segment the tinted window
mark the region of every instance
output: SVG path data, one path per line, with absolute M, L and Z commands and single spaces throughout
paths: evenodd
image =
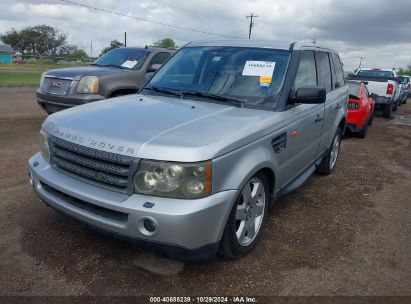
M 165 88 L 173 90 L 195 92 L 234 97 L 247 103 L 256 104 L 271 101 L 281 89 L 287 69 L 290 57 L 290 52 L 267 49 L 232 47 L 185 47 L 175 54 L 150 81 L 150 86 Z
M 332 84 L 331 79 L 331 70 L 329 58 L 328 53 L 324 52 L 316 52 L 316 55 L 317 67 L 319 70 L 319 76 L 318 78 L 319 82 L 318 82 L 320 87 L 321 86 L 325 88 L 328 93 L 329 91 L 330 93 Z
M 337 88 L 341 86 L 345 83 L 344 76 L 344 75 L 341 62 L 338 55 L 336 54 L 331 54 L 331 58 L 332 58 L 334 64 L 335 74 L 336 77 L 334 83 L 334 88 Z
M 317 83 L 317 76 L 315 62 L 314 52 L 312 51 L 303 51 L 301 55 L 301 57 L 296 77 L 294 83 L 294 89 L 297 89 L 303 86 L 311 85 L 316 87 Z
M 151 61 L 151 65 L 154 64 L 162 64 L 171 56 L 170 54 L 166 52 L 161 52 L 163 53 L 158 53 L 155 55 L 154 56 Z

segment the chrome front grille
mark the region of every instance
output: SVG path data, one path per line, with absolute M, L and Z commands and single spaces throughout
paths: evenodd
M 86 147 L 53 137 L 50 139 L 51 161 L 52 165 L 58 169 L 91 183 L 124 193 L 130 194 L 133 192 L 132 177 L 137 168 L 138 163 L 137 159 L 130 157 L 102 151 Z
M 46 93 L 58 95 L 66 95 L 74 79 L 58 78 L 46 77 L 44 80 L 42 87 L 42 91 Z

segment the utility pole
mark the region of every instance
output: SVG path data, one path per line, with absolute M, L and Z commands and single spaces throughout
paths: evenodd
M 361 68 L 361 66 L 362 60 L 365 58 L 361 57 L 360 56 L 360 61 L 358 69 L 359 71 Z
M 93 45 L 93 41 L 91 39 L 90 50 L 90 58 L 92 58 Z
M 253 17 L 254 18 L 260 17 L 257 15 L 253 15 L 253 13 L 251 13 L 250 16 L 246 16 L 248 20 L 248 18 L 250 18 L 249 31 L 249 40 L 251 37 L 252 28 L 254 27 Z
M 128 33 L 124 32 L 124 46 L 127 47 L 127 34 Z

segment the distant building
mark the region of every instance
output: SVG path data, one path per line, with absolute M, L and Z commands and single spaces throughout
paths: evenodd
M 9 45 L 0 45 L 0 63 L 2 63 L 11 64 L 13 61 L 13 55 L 15 52 L 13 48 Z

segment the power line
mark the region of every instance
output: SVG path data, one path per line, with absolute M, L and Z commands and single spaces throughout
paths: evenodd
M 152 23 L 177 29 L 182 30 L 211 35 L 229 38 L 240 38 L 238 37 L 221 34 L 218 34 L 206 31 L 198 30 L 186 27 L 169 24 L 154 20 L 146 19 L 144 18 L 131 16 L 124 14 L 108 10 L 96 7 L 67 0 L 59 0 L 62 2 L 68 3 L 72 5 L 75 5 L 87 8 L 94 10 L 112 14 L 136 20 L 141 21 Z
M 249 31 L 249 37 L 248 37 L 250 40 L 251 36 L 252 29 L 254 26 L 253 18 L 255 18 L 260 17 L 257 15 L 253 15 L 253 14 L 252 12 L 250 16 L 246 16 L 248 20 L 248 18 L 250 18 Z

